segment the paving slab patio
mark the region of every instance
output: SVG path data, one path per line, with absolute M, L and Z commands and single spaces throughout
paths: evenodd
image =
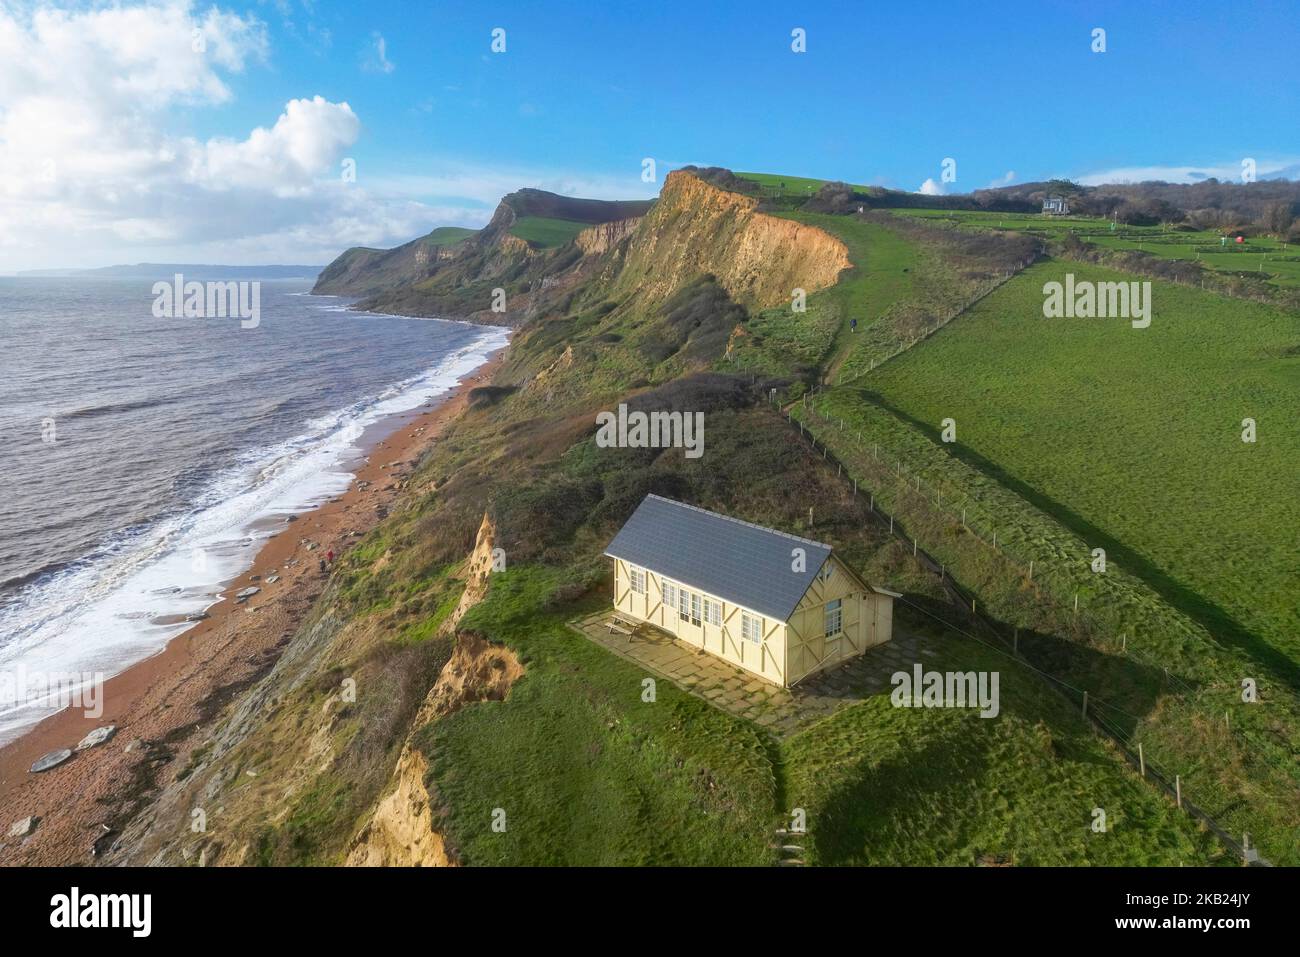
M 892 640 L 838 666 L 799 683 L 794 689 L 783 689 L 649 625 L 641 625 L 628 635 L 609 630 L 610 613 L 602 612 L 569 622 L 571 628 L 608 650 L 678 685 L 684 690 L 716 706 L 764 726 L 782 738 L 804 726 L 872 696 L 891 692 L 891 676 L 899 670 L 910 671 L 914 663 L 939 653 L 934 640 L 895 629 Z

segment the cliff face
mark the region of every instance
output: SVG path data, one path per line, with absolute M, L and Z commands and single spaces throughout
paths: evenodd
M 602 255 L 633 234 L 642 217 L 633 217 L 597 225 L 585 229 L 577 235 L 575 242 L 585 255 L 590 256 Z
M 698 274 L 710 272 L 735 300 L 751 307 L 765 308 L 789 301 L 793 289 L 801 288 L 808 292 L 833 284 L 842 270 L 851 266 L 844 243 L 820 229 L 758 212 L 756 198 L 718 189 L 687 171 L 669 173 L 658 203 L 642 220 L 632 237 L 617 285 L 629 291 L 636 287 L 649 302 L 661 301 Z
M 313 293 L 373 298 L 366 306 L 404 314 L 438 314 L 453 318 L 475 318 L 476 309 L 464 310 L 452 292 L 477 280 L 492 278 L 516 269 L 521 261 L 544 260 L 537 265 L 545 272 L 549 260 L 563 261 L 562 251 L 540 249 L 511 233 L 517 222 L 524 217 L 556 219 L 590 225 L 577 241 L 584 255 L 600 254 L 626 236 L 651 205 L 649 201 L 612 201 L 581 199 L 533 189 L 523 189 L 504 196 L 487 225 L 477 232 L 444 227 L 403 245 L 387 250 L 357 247 L 347 250 L 321 272 Z M 541 272 L 529 280 L 541 282 Z
M 759 212 L 756 198 L 716 187 L 688 170 L 671 172 L 656 203 L 586 200 L 523 189 L 504 198 L 485 228 L 456 242 L 434 241 L 435 233 L 392 250 L 352 249 L 323 270 L 314 292 L 363 297 L 357 307 L 392 313 L 520 324 L 545 307 L 541 295 L 554 288 L 567 288 L 597 269 L 616 296 L 634 296 L 651 306 L 703 273 L 712 273 L 734 301 L 759 309 L 788 302 L 795 287 L 810 292 L 832 284 L 850 263 L 845 245 L 823 230 Z M 523 216 L 591 224 L 579 232 L 571 244 L 542 249 L 511 232 Z M 511 307 L 506 315 L 488 311 L 494 287 L 505 288 Z
M 414 487 L 374 533 L 342 556 L 312 614 L 289 635 L 272 671 L 238 697 L 212 722 L 186 768 L 170 777 L 123 834 L 118 861 L 134 863 L 321 863 L 442 865 L 474 860 L 451 826 L 451 800 L 436 787 L 436 729 L 451 713 L 508 699 L 517 680 L 525 691 L 550 658 L 519 653 L 467 613 L 492 601 L 492 575 L 494 548 L 509 552 L 512 571 L 525 576 L 572 554 L 571 516 L 587 513 L 592 490 L 615 486 L 626 474 L 610 472 L 597 482 L 564 477 L 565 455 L 590 433 L 593 404 L 605 405 L 637 382 L 658 381 L 714 365 L 747 319 L 740 302 L 759 307 L 787 303 L 791 288 L 816 289 L 831 283 L 848 263 L 845 247 L 822 231 L 760 213 L 752 200 L 685 173 L 671 175 L 654 209 L 590 225 L 562 247 L 523 251 L 506 240 L 517 211 L 509 202 L 479 234 L 440 246 L 451 258 L 415 247 L 400 253 L 431 277 L 376 293 L 448 316 L 485 308 L 492 286 L 505 286 L 522 328 L 510 346 L 511 375 L 496 382 L 516 387 L 501 402 L 467 412 L 422 463 Z M 740 386 L 713 372 L 673 401 L 717 404 L 722 423 L 746 409 Z M 194 833 L 186 824 L 193 807 L 212 809 L 212 832 Z M 364 250 L 334 265 L 356 275 L 382 251 Z M 555 600 L 562 606 L 590 584 L 576 575 Z M 648 468 L 627 470 L 635 487 L 654 480 Z M 539 621 L 555 614 L 528 606 Z

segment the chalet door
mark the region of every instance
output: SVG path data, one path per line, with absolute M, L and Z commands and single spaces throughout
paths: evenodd
M 703 647 L 704 643 L 702 596 L 697 592 L 692 592 L 682 589 L 678 594 L 677 633 L 682 639 L 692 644 Z

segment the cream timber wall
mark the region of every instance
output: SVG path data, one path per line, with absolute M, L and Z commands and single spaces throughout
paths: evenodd
M 869 648 L 890 640 L 892 625 L 892 598 L 872 592 L 832 554 L 796 607 L 787 624 L 787 671 L 789 684 L 862 653 Z M 841 630 L 832 636 L 825 633 L 825 605 L 836 599 L 841 600 Z
M 615 559 L 614 605 L 619 611 L 639 620 L 646 621 L 691 644 L 779 685 L 785 685 L 785 623 L 758 615 L 733 603 L 701 591 L 684 582 L 672 582 L 682 589 L 717 602 L 721 607 L 721 625 L 714 625 L 703 620 L 698 626 L 690 620 L 683 620 L 678 609 L 666 606 L 663 601 L 663 576 L 646 568 L 646 587 L 644 595 L 632 591 L 629 564 L 620 559 Z M 747 612 L 761 620 L 762 641 L 758 644 L 742 637 L 741 615 Z
M 860 654 L 871 647 L 890 640 L 892 625 L 892 597 L 871 591 L 832 554 L 822 570 L 830 569 L 829 577 L 818 574 L 787 622 L 768 618 L 682 582 L 672 582 L 676 587 L 716 602 L 721 608 L 721 625 L 710 624 L 702 614 L 698 625 L 689 614 L 684 620 L 678 607 L 664 605 L 663 596 L 664 577 L 647 568 L 644 594 L 632 590 L 631 564 L 615 558 L 614 607 L 628 617 L 649 623 L 691 644 L 785 688 L 812 674 Z M 825 634 L 825 605 L 836 598 L 841 601 L 841 631 L 831 637 Z M 761 643 L 743 638 L 741 619 L 747 613 L 761 621 Z

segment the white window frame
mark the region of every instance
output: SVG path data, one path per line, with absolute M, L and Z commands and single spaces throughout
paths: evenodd
M 703 622 L 720 628 L 722 622 L 721 607 L 721 603 L 707 596 L 703 598 Z
M 824 609 L 824 632 L 827 637 L 831 637 L 841 633 L 843 629 L 843 611 L 841 598 L 826 602 Z M 834 628 L 831 627 L 832 615 L 834 616 Z
M 636 594 L 645 595 L 647 586 L 647 577 L 645 569 L 634 566 L 629 566 L 629 583 L 631 591 Z
M 761 645 L 763 641 L 763 636 L 765 629 L 765 620 L 760 616 L 752 615 L 747 612 L 742 612 L 741 625 L 742 639 L 752 643 Z
M 678 589 L 674 582 L 664 579 L 661 582 L 662 602 L 668 607 L 675 609 L 677 602 L 676 596 Z
M 691 601 L 690 620 L 693 625 L 698 626 L 702 625 L 701 596 L 697 591 L 691 594 Z

